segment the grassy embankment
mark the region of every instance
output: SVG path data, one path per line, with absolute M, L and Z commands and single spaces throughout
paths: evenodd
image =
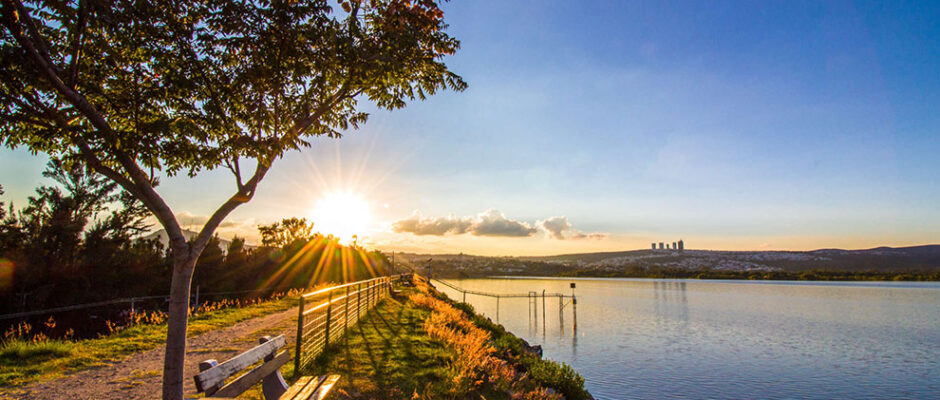
M 166 333 L 165 314 L 158 312 L 140 313 L 136 323 L 99 338 L 73 341 L 23 336 L 14 331 L 8 332 L 0 345 L 0 387 L 17 386 L 40 380 L 45 380 L 62 374 L 120 360 L 130 354 L 155 348 L 165 343 Z M 242 321 L 282 311 L 297 305 L 297 298 L 295 294 L 276 296 L 270 299 L 254 301 L 245 304 L 228 301 L 207 304 L 203 311 L 189 319 L 188 334 L 194 336 L 215 329 L 226 327 Z
M 563 395 L 568 399 L 585 399 L 591 397 L 583 387 L 583 379 L 569 366 L 544 359 L 526 351 L 522 340 L 487 319 L 480 316 L 467 304 L 453 302 L 437 291 L 422 285 L 414 289 L 407 289 L 400 295 L 387 299 L 362 319 L 358 325 L 350 329 L 342 342 L 330 346 L 304 374 L 338 373 L 343 376 L 337 387 L 338 398 L 429 399 L 556 399 Z

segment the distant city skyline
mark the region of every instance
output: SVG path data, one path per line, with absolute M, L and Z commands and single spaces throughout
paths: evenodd
M 252 202 L 236 210 L 219 231 L 224 238 L 237 234 L 259 243 L 256 226 L 288 217 L 313 217 L 323 197 L 337 192 L 362 199 L 370 217 L 358 236 L 364 244 L 386 250 L 491 255 L 540 255 L 649 248 L 649 244 L 683 239 L 695 249 L 738 250 L 899 247 L 939 242 L 940 234 L 940 179 L 940 36 L 940 3 L 640 2 L 453 1 L 444 5 L 449 31 L 463 46 L 447 63 L 471 85 L 464 93 L 445 92 L 391 113 L 365 107 L 372 117 L 360 130 L 347 132 L 341 140 L 317 138 L 312 147 L 277 160 Z M 160 190 L 185 226 L 197 227 L 235 188 L 231 177 L 221 170 L 190 178 L 161 178 Z M 41 177 L 45 156 L 0 149 L 0 201 L 22 207 L 38 185 L 52 183 Z

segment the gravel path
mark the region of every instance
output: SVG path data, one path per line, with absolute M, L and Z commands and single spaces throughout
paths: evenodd
M 0 392 L 0 399 L 66 399 L 70 400 L 127 399 L 146 399 L 159 398 L 161 394 L 162 371 L 165 345 L 151 350 L 134 354 L 121 361 L 77 372 L 58 378 Z M 240 322 L 230 327 L 204 333 L 187 339 L 187 350 L 184 379 L 186 398 L 193 397 L 196 392 L 192 378 L 198 371 L 198 362 L 209 359 L 225 360 L 256 345 L 259 336 L 284 334 L 292 344 L 296 330 L 296 308 L 278 313 Z

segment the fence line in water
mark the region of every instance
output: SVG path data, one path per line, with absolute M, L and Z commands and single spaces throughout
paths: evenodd
M 559 319 L 563 321 L 563 310 L 566 305 L 565 299 L 571 299 L 570 303 L 572 307 L 574 329 L 577 329 L 577 299 L 572 290 L 572 295 L 567 295 L 560 293 L 547 293 L 543 289 L 540 295 L 537 291 L 529 291 L 527 294 L 515 293 L 506 294 L 466 290 L 451 283 L 440 279 L 434 278 L 433 280 L 461 293 L 462 293 L 462 302 L 466 303 L 466 294 L 490 297 L 496 298 L 496 321 L 499 322 L 499 302 L 500 298 L 528 298 L 529 312 L 530 317 L 534 314 L 537 319 L 538 309 L 538 298 L 541 297 L 542 301 L 542 307 L 543 325 L 545 324 L 546 302 L 546 297 L 557 297 L 559 301 Z M 571 287 L 574 289 L 574 282 Z

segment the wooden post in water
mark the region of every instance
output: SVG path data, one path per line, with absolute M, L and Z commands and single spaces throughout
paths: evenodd
M 538 319 L 538 296 L 537 292 L 530 292 L 532 295 L 532 303 L 534 311 L 533 312 L 534 326 L 536 331 L 537 331 Z
M 577 328 L 577 300 L 575 296 L 573 294 L 572 299 L 573 320 L 573 325 L 575 332 Z
M 546 293 L 544 289 L 543 290 L 542 294 L 543 316 L 543 335 L 545 334 L 546 320 Z
M 574 289 L 576 288 L 576 284 L 574 282 L 570 282 L 570 287 L 572 291 L 572 299 L 573 321 L 573 329 L 575 334 L 576 334 L 577 324 L 577 301 L 576 297 L 574 293 Z

